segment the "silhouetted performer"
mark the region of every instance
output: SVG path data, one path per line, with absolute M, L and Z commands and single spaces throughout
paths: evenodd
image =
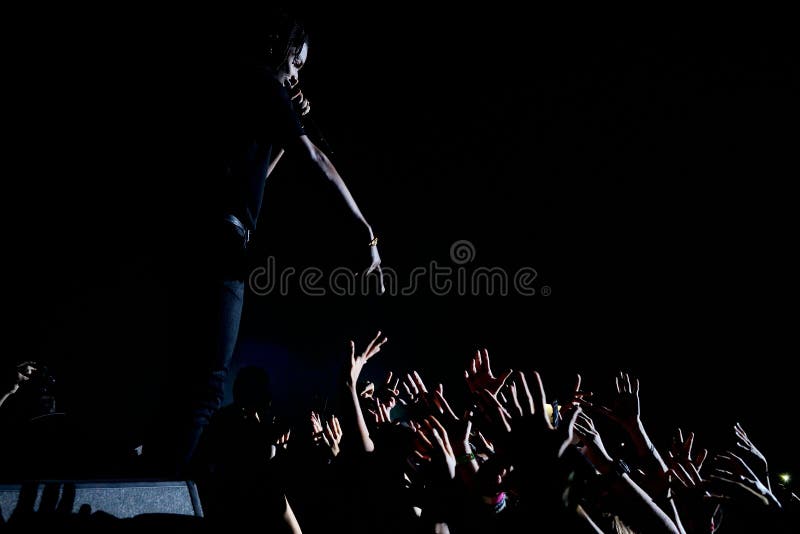
M 179 287 L 169 298 L 172 302 L 171 365 L 160 425 L 145 443 L 144 452 L 161 467 L 180 470 L 188 462 L 205 425 L 223 401 L 223 387 L 237 339 L 245 290 L 248 244 L 257 228 L 266 179 L 283 153 L 300 161 L 303 171 L 333 183 L 353 215 L 364 225 L 364 235 L 347 238 L 360 240 L 372 256 L 368 272 L 381 273 L 376 237 L 331 161 L 306 134 L 299 118 L 311 108 L 298 86 L 299 75 L 309 55 L 308 36 L 301 23 L 282 11 L 263 16 L 252 15 L 221 29 L 208 54 L 208 63 L 186 68 L 193 83 L 186 84 L 185 95 L 195 109 L 187 110 L 186 125 L 179 130 L 187 136 L 179 145 L 186 148 L 185 168 L 178 171 L 188 182 L 175 212 L 180 214 L 176 224 L 165 228 L 166 243 L 174 242 L 173 275 Z M 194 53 L 203 57 L 202 47 Z M 179 164 L 184 161 L 178 151 Z

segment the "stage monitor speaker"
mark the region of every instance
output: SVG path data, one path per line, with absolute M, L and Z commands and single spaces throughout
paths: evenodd
M 0 513 L 6 522 L 18 507 L 23 511 L 59 511 L 63 513 L 87 514 L 101 512 L 120 518 L 130 518 L 147 514 L 166 514 L 186 516 L 203 517 L 202 509 L 195 484 L 189 481 L 88 481 L 42 480 L 38 481 L 10 484 L 0 484 Z

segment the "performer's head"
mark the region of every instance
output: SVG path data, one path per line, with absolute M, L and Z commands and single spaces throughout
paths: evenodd
M 298 73 L 307 59 L 309 36 L 301 21 L 288 11 L 283 9 L 268 9 L 265 14 L 237 13 L 238 21 L 231 25 L 230 30 L 235 34 L 230 37 L 235 46 L 234 53 L 249 63 L 255 63 L 269 68 L 281 84 L 288 87 L 294 87 L 298 82 Z
M 282 84 L 294 87 L 298 82 L 298 73 L 306 62 L 308 51 L 308 34 L 300 21 L 286 12 L 278 11 L 270 14 L 271 20 L 267 21 L 266 50 L 267 64 L 276 74 Z

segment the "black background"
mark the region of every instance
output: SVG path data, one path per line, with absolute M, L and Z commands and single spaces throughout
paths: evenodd
M 300 76 L 315 119 L 334 152 L 332 158 L 379 237 L 383 262 L 403 276 L 433 260 L 451 267 L 450 246 L 467 239 L 477 252 L 469 267 L 534 268 L 536 296 L 436 296 L 424 289 L 411 296 L 307 297 L 295 285 L 289 295 L 248 296 L 235 366 L 257 362 L 272 370 L 278 410 L 293 417 L 323 403 L 335 406 L 335 377 L 352 338 L 362 347 L 380 328 L 391 339 L 365 374 L 378 380 L 386 370 L 418 369 L 429 382 L 442 381 L 457 399 L 464 365 L 477 347 L 488 347 L 496 368 L 540 369 L 550 394 L 563 399 L 577 371 L 584 375 L 584 388 L 607 393 L 619 368 L 641 377 L 643 416 L 659 444 L 666 445 L 673 427 L 696 430 L 700 443 L 725 446 L 734 420 L 740 420 L 769 456 L 786 467 L 789 452 L 782 438 L 792 417 L 796 266 L 793 231 L 797 81 L 792 33 L 774 21 L 659 26 L 652 16 L 630 23 L 577 22 L 574 17 L 479 11 L 450 13 L 326 9 L 306 12 L 312 38 L 308 64 Z M 193 230 L 178 201 L 192 159 L 191 130 L 207 108 L 190 72 L 200 67 L 214 18 L 136 13 L 68 13 L 70 18 L 23 14 L 12 20 L 20 31 L 7 51 L 5 242 L 8 287 L 5 358 L 46 360 L 59 376 L 63 408 L 106 430 L 136 436 L 158 406 L 169 330 L 170 284 L 161 246 Z M 332 189 L 301 174 L 286 160 L 269 180 L 254 255 L 256 266 L 274 257 L 278 266 L 365 269 L 369 260 L 364 236 Z

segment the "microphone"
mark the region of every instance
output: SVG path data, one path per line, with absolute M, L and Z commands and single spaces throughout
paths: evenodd
M 310 114 L 303 115 L 299 113 L 299 107 L 295 104 L 295 108 L 298 112 L 298 117 L 301 124 L 306 132 L 318 146 L 329 157 L 333 157 L 333 152 L 324 135 L 317 124 L 309 115 Z M 292 98 L 296 90 L 298 95 L 302 94 L 302 90 L 299 86 L 293 87 L 287 86 L 287 92 L 288 90 L 294 104 L 294 98 Z

